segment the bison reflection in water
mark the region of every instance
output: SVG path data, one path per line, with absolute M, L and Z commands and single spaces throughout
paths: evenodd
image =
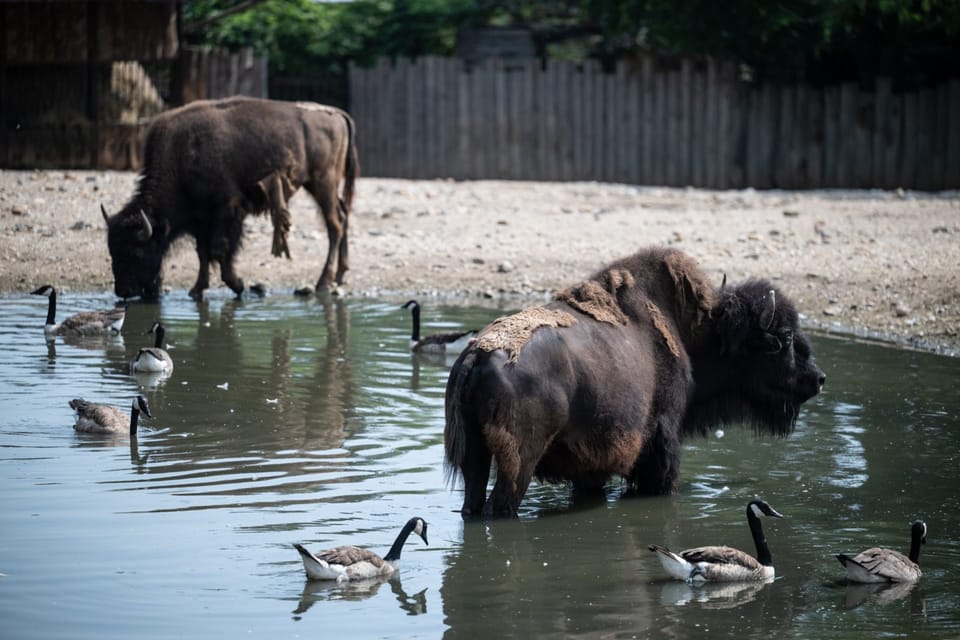
M 624 477 L 632 493 L 665 494 L 674 491 L 678 478 L 681 440 L 686 435 L 706 433 L 711 426 L 744 422 L 781 436 L 792 432 L 801 404 L 819 393 L 826 377 L 813 361 L 809 343 L 798 327 L 797 311 L 786 297 L 764 279 L 714 289 L 693 259 L 678 250 L 651 248 L 615 262 L 582 283 L 558 294 L 553 302 L 498 319 L 485 328 L 454 364 L 446 388 L 445 452 L 449 473 L 462 475 L 464 487 L 463 515 L 515 515 L 532 477 L 551 482 L 570 482 L 576 490 L 597 491 L 615 474 Z M 487 499 L 486 486 L 492 461 L 496 460 L 495 487 Z
M 135 195 L 116 216 L 105 215 L 116 293 L 123 298 L 139 296 L 156 300 L 161 290 L 161 263 L 172 242 L 184 234 L 195 237 L 200 271 L 189 295 L 198 301 L 209 284 L 210 262 L 219 262 L 223 282 L 239 295 L 245 290 L 243 280 L 234 273 L 233 262 L 242 240 L 244 218 L 250 213 L 271 212 L 274 226 L 273 256 L 290 255 L 286 237 L 291 223 L 287 202 L 302 185 L 313 196 L 324 218 L 329 240 L 328 256 L 317 284 L 318 291 L 341 283 L 348 268 L 347 226 L 358 166 L 353 119 L 342 110 L 313 103 L 293 103 L 247 98 L 233 98 L 216 101 L 198 101 L 160 115 L 150 124 L 144 149 L 144 164 Z

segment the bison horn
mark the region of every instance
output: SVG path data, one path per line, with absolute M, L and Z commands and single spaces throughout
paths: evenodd
M 143 210 L 141 208 L 140 213 L 142 221 L 143 227 L 140 232 L 139 239 L 144 242 L 148 241 L 151 237 L 153 232 L 151 223 L 150 223 L 149 219 Z
M 725 289 L 727 281 L 727 274 L 725 273 L 724 272 L 720 289 L 723 290 Z
M 109 222 L 109 216 L 103 204 L 101 202 L 100 206 L 101 212 L 105 222 Z
M 761 313 L 760 320 L 760 328 L 765 331 L 769 330 L 773 322 L 776 304 L 774 290 L 770 290 L 769 295 L 764 298 L 764 307 Z

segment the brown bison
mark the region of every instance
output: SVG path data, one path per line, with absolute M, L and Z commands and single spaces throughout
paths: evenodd
M 449 474 L 461 473 L 464 484 L 463 515 L 515 515 L 532 477 L 551 482 L 568 481 L 576 490 L 597 491 L 615 474 L 625 478 L 632 493 L 665 494 L 674 491 L 678 476 L 681 439 L 688 434 L 705 434 L 710 426 L 744 422 L 783 436 L 792 431 L 802 403 L 820 392 L 826 377 L 812 359 L 809 341 L 800 331 L 795 307 L 769 282 L 757 279 L 715 290 L 691 257 L 675 249 L 647 249 L 611 264 L 580 284 L 556 295 L 554 302 L 500 318 L 484 328 L 454 364 L 446 388 L 445 451 Z M 496 461 L 496 482 L 488 499 L 486 489 L 492 460 Z
M 345 111 L 324 105 L 237 97 L 218 101 L 197 101 L 157 116 L 148 129 L 144 152 L 144 165 L 134 196 L 116 216 L 104 213 L 117 295 L 123 298 L 138 296 L 151 300 L 160 297 L 162 259 L 173 241 L 184 234 L 195 237 L 200 271 L 189 295 L 199 300 L 208 286 L 210 261 L 219 263 L 223 282 L 240 296 L 244 289 L 243 280 L 235 274 L 233 262 L 242 240 L 244 218 L 250 213 L 271 212 L 275 228 L 273 254 L 290 256 L 285 240 L 290 221 L 286 202 L 302 185 L 312 195 L 322 213 L 328 233 L 329 251 L 316 288 L 320 289 L 341 283 L 348 268 L 347 227 L 358 167 L 353 120 Z

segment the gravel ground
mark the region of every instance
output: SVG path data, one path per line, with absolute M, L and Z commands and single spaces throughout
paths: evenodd
M 724 275 L 732 282 L 751 276 L 772 278 L 795 301 L 807 327 L 849 334 L 958 355 L 960 344 L 960 194 L 870 191 L 718 191 L 594 183 L 541 183 L 498 181 L 433 181 L 360 178 L 350 225 L 351 270 L 342 294 L 397 298 L 414 295 L 475 304 L 515 297 L 517 306 L 579 281 L 604 264 L 646 245 L 674 245 L 695 256 L 718 284 Z M 134 191 L 136 175 L 130 172 L 0 171 L 0 293 L 25 292 L 49 282 L 64 291 L 111 291 L 113 283 L 100 204 L 113 214 L 126 202 Z M 260 283 L 283 292 L 316 281 L 327 251 L 327 238 L 308 196 L 302 192 L 293 198 L 292 260 L 270 257 L 272 228 L 267 217 L 248 217 L 245 244 L 236 266 L 248 284 Z M 185 297 L 196 276 L 197 262 L 191 240 L 176 243 L 164 266 L 164 284 Z M 219 284 L 219 273 L 213 273 L 210 283 Z

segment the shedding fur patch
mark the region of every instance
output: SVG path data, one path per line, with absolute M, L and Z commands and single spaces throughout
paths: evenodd
M 618 325 L 627 325 L 628 319 L 621 309 L 616 296 L 618 290 L 624 287 L 632 287 L 635 283 L 634 277 L 627 269 L 610 269 L 602 275 L 602 281 L 594 280 L 589 280 L 555 295 L 555 299 L 563 302 L 598 321 Z
M 681 351 L 674 335 L 670 330 L 667 321 L 659 307 L 648 299 L 645 304 L 654 326 L 664 339 L 668 348 L 673 356 L 676 358 L 681 358 Z
M 572 315 L 564 311 L 547 309 L 539 306 L 526 309 L 512 315 L 498 318 L 479 333 L 473 344 L 476 348 L 489 352 L 501 349 L 507 353 L 509 363 L 516 363 L 523 348 L 537 329 L 544 327 L 570 327 L 577 321 Z

